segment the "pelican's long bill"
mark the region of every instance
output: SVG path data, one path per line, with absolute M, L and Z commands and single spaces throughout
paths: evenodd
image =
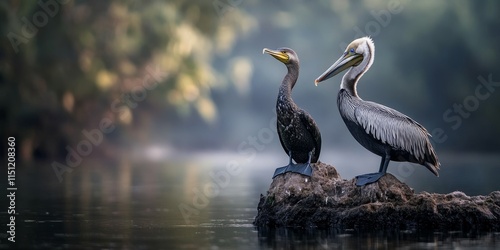
M 270 55 L 277 59 L 278 60 L 283 63 L 288 63 L 289 59 L 289 56 L 285 53 L 281 51 L 268 49 L 269 48 L 264 48 L 263 50 L 263 54 L 265 53 Z
M 362 54 L 360 54 L 353 52 L 349 52 L 347 51 L 343 53 L 343 54 L 336 62 L 315 80 L 315 85 L 336 75 L 342 72 L 352 66 L 354 66 L 360 63 L 363 59 L 363 58 Z

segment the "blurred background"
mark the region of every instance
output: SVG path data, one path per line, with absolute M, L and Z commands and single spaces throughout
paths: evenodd
M 288 162 L 275 132 L 275 106 L 279 85 L 286 72 L 286 67 L 270 56 L 261 54 L 263 48 L 291 47 L 299 55 L 301 66 L 299 81 L 293 92 L 294 101 L 313 116 L 322 132 L 323 146 L 320 160 L 335 166 L 344 178 L 378 170 L 380 159 L 366 150 L 353 139 L 339 116 L 336 101 L 341 75 L 315 87 L 314 80 L 336 60 L 351 41 L 362 36 L 372 36 L 376 47 L 375 61 L 371 69 L 360 81 L 358 92 L 363 99 L 377 102 L 401 111 L 421 123 L 434 135 L 433 142 L 442 164 L 440 177 L 436 178 L 421 166 L 402 163 L 390 163 L 389 171 L 419 191 L 440 192 L 463 191 L 470 195 L 486 194 L 500 188 L 495 176 L 500 175 L 500 96 L 499 17 L 500 3 L 496 1 L 318 1 L 314 3 L 299 1 L 220 0 L 208 1 L 175 0 L 171 1 L 95 1 L 1 1 L 0 6 L 0 90 L 1 142 L 2 157 L 6 159 L 8 137 L 16 137 L 17 185 L 25 188 L 19 199 L 29 222 L 41 216 L 96 218 L 91 215 L 115 213 L 117 222 L 145 212 L 144 218 L 168 218 L 164 224 L 186 224 L 186 211 L 191 211 L 190 218 L 200 223 L 215 217 L 202 208 L 182 211 L 180 204 L 192 206 L 199 190 L 209 197 L 209 206 L 230 207 L 248 215 L 242 224 L 249 225 L 257 210 L 258 194 L 267 191 L 274 169 Z M 54 226 L 64 231 L 74 227 Z M 229 212 L 216 208 L 217 214 Z

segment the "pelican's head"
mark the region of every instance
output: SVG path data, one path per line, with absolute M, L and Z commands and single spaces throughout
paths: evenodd
M 359 71 L 358 76 L 366 71 L 373 61 L 374 45 L 373 40 L 369 37 L 363 37 L 358 39 L 357 39 L 350 43 L 340 58 L 322 74 L 314 81 L 316 85 L 321 82 L 330 78 L 340 73 L 349 68 L 358 66 L 362 63 L 364 59 L 368 60 L 366 64 L 363 65 L 363 69 Z
M 298 65 L 298 56 L 292 49 L 284 47 L 276 50 L 272 50 L 265 48 L 263 49 L 263 53 L 267 53 L 286 65 L 291 65 L 289 64 L 297 63 Z

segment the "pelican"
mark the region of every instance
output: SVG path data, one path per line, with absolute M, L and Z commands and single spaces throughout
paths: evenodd
M 337 104 L 341 116 L 353 137 L 363 146 L 374 154 L 381 156 L 379 172 L 357 176 L 356 185 L 361 186 L 375 182 L 386 173 L 388 165 L 391 160 L 401 162 L 405 161 L 419 164 L 424 166 L 437 176 L 440 164 L 433 148 L 429 140 L 430 135 L 424 127 L 409 117 L 391 108 L 372 102 L 363 100 L 358 96 L 356 88 L 358 82 L 363 75 L 372 65 L 374 58 L 374 44 L 371 38 L 365 37 L 354 40 L 348 45 L 346 50 L 336 62 L 315 80 L 315 85 L 347 70 L 342 79 L 337 99 Z
M 297 106 L 291 97 L 291 92 L 297 81 L 299 73 L 299 60 L 297 55 L 291 48 L 280 48 L 276 50 L 272 50 L 264 48 L 262 53 L 267 53 L 286 65 L 288 72 L 284 78 L 279 89 L 276 107 L 277 117 L 277 130 L 282 147 L 289 157 L 289 165 L 276 169 L 273 178 L 281 174 L 288 172 L 295 172 L 307 176 L 312 176 L 312 169 L 309 163 L 317 163 L 321 149 L 321 136 L 318 127 L 313 119 L 308 113 Z M 292 158 L 297 164 L 292 164 Z

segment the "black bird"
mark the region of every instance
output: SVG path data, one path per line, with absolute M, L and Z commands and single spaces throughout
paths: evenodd
M 359 80 L 372 64 L 374 59 L 374 42 L 368 37 L 364 37 L 355 40 L 349 44 L 347 48 L 340 58 L 327 70 L 315 80 L 316 84 L 332 77 L 348 69 L 342 80 L 338 94 L 337 103 L 341 116 L 352 135 L 360 144 L 373 153 L 382 157 L 379 172 L 357 176 L 357 185 L 362 186 L 376 181 L 386 173 L 389 161 L 405 161 L 419 164 L 424 166 L 437 176 L 440 164 L 432 145 L 429 140 L 430 135 L 424 127 L 409 117 L 391 108 L 372 102 L 362 100 L 357 94 L 356 87 Z
M 310 163 L 317 163 L 321 149 L 321 137 L 320 132 L 314 120 L 308 113 L 297 106 L 294 102 L 291 96 L 292 89 L 296 83 L 299 73 L 299 60 L 297 55 L 292 49 L 286 48 L 281 48 L 276 50 L 272 50 L 265 48 L 262 52 L 269 54 L 286 65 L 288 71 L 281 84 L 276 106 L 277 118 L 277 129 L 282 147 L 289 156 L 289 165 L 276 169 L 273 178 L 281 174 L 288 172 L 294 172 L 311 177 L 312 171 Z M 293 165 L 292 158 L 297 164 Z

